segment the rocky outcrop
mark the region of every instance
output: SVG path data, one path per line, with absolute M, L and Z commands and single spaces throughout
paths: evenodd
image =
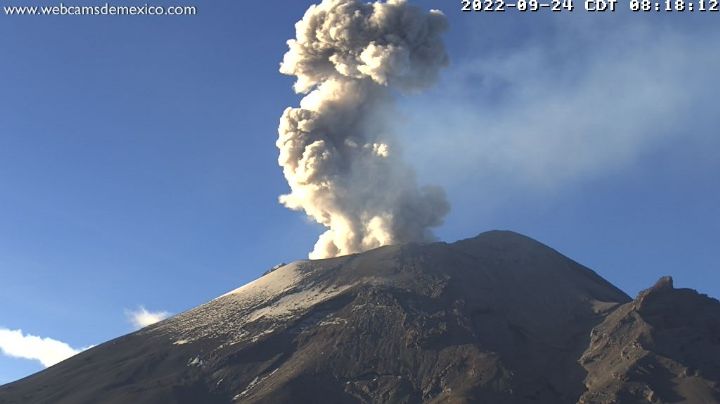
M 583 403 L 669 403 L 676 402 L 709 403 L 720 402 L 720 302 L 689 289 L 674 289 L 672 277 L 663 277 L 651 288 L 641 292 L 635 300 L 620 307 L 607 317 L 603 323 L 593 329 L 590 344 L 580 361 L 588 372 L 586 379 L 587 390 L 579 401 Z

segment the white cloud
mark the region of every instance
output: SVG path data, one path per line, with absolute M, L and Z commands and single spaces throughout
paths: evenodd
M 66 343 L 51 338 L 41 337 L 23 333 L 22 330 L 13 330 L 0 328 L 0 351 L 4 354 L 11 357 L 40 361 L 44 367 L 48 367 L 77 354 L 85 349 L 75 349 Z
M 157 311 L 155 312 L 146 310 L 144 307 L 140 306 L 137 310 L 129 310 L 125 312 L 133 326 L 138 329 L 154 324 L 167 318 L 171 315 L 169 312 L 163 311 Z

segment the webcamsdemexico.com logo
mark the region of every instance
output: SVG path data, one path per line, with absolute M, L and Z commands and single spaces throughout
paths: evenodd
M 5 15 L 42 15 L 46 16 L 55 15 L 67 16 L 94 15 L 129 15 L 133 16 L 144 15 L 158 16 L 165 15 L 197 15 L 197 7 L 193 6 L 171 6 L 167 7 L 148 5 L 148 4 L 137 6 L 118 6 L 107 4 L 96 6 L 70 6 L 60 3 L 61 4 L 50 6 L 3 6 L 3 11 Z

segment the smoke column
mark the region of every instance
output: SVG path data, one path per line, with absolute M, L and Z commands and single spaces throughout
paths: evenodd
M 385 245 L 433 239 L 430 228 L 440 225 L 449 208 L 444 192 L 440 187 L 418 187 L 413 170 L 403 161 L 384 123 L 393 117 L 392 103 L 394 94 L 417 91 L 434 83 L 440 68 L 446 66 L 448 59 L 440 35 L 448 28 L 444 14 L 435 10 L 426 13 L 403 0 L 369 3 L 352 0 L 324 0 L 321 4 L 311 6 L 296 27 L 296 38 L 288 41 L 289 49 L 281 63 L 280 72 L 297 78 L 293 90 L 304 95 L 299 108 L 287 108 L 281 118 L 276 146 L 280 149 L 279 162 L 292 192 L 280 197 L 280 202 L 290 209 L 301 210 L 326 228 L 310 254 L 310 258 L 323 258 L 349 254 Z

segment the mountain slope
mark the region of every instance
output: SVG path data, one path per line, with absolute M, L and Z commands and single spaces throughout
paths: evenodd
M 640 293 L 637 299 L 620 307 L 592 332 L 591 344 L 581 358 L 581 362 L 589 372 L 586 380 L 588 389 L 581 398 L 581 402 L 591 403 L 632 402 L 681 402 L 704 403 L 720 402 L 720 302 L 689 289 L 674 289 L 671 277 L 661 279 L 654 287 Z
M 0 388 L 0 403 L 209 403 L 246 402 L 250 403 L 305 402 L 361 403 L 366 402 L 414 403 L 419 402 L 568 403 L 605 397 L 617 397 L 617 385 L 603 379 L 604 361 L 612 360 L 596 337 L 598 330 L 612 329 L 614 319 L 635 302 L 590 270 L 535 241 L 516 233 L 493 231 L 460 242 L 385 247 L 355 255 L 316 261 L 300 261 L 278 268 L 259 279 L 199 307 L 139 331 L 95 347 L 35 375 Z M 706 309 L 719 313 L 718 304 L 714 300 Z M 708 383 L 703 398 L 717 388 Z

